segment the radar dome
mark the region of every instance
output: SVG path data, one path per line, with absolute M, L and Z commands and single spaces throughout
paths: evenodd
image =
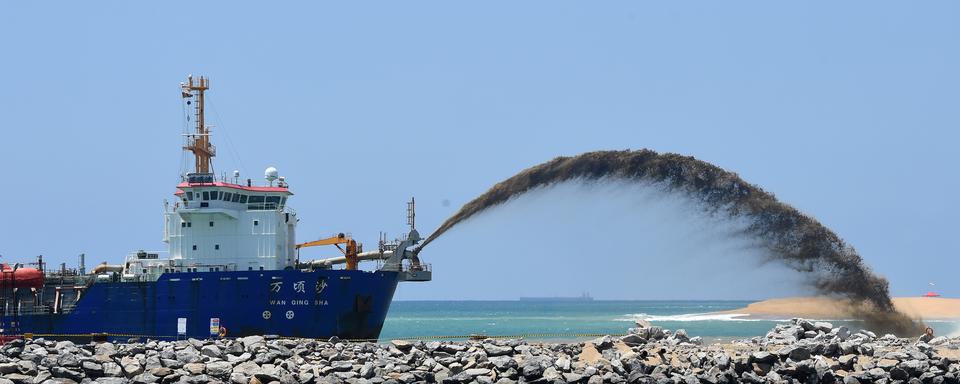
M 264 172 L 265 179 L 269 181 L 270 182 L 272 182 L 278 178 L 278 171 L 276 168 L 271 166 L 267 168 Z

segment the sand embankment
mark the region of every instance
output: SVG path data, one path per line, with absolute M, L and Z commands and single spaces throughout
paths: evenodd
M 822 297 L 792 297 L 771 299 L 749 304 L 747 307 L 723 312 L 728 313 L 743 314 L 758 318 L 787 318 L 798 317 L 820 319 L 845 319 L 853 317 L 851 307 L 842 300 Z M 911 317 L 921 319 L 960 319 L 960 299 L 955 298 L 900 297 L 892 299 L 896 309 Z

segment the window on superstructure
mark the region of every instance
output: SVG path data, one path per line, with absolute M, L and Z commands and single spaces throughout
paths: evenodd
M 280 204 L 280 206 L 282 209 L 285 205 L 287 198 L 288 197 L 282 197 Z
M 230 202 L 232 199 L 233 194 L 228 192 L 225 192 L 223 198 L 224 201 Z
M 259 225 L 259 221 L 258 220 L 254 220 L 253 223 L 254 226 L 258 226 Z
M 248 210 L 262 210 L 264 206 L 264 200 L 265 200 L 264 196 L 250 195 L 248 201 Z
M 202 194 L 202 200 L 207 201 L 210 199 L 209 192 L 207 191 L 203 191 Z
M 232 198 L 232 202 L 237 203 L 235 202 L 239 202 L 241 195 L 237 193 L 235 193 Z
M 265 200 L 264 210 L 265 209 L 269 209 L 267 210 L 276 209 L 280 203 L 281 197 L 279 196 L 267 196 Z
M 239 203 L 240 202 L 242 204 L 246 204 L 248 200 L 248 196 L 246 195 L 241 195 Z
M 215 244 L 215 250 L 219 250 L 220 249 L 220 245 L 219 244 Z
M 187 222 L 183 221 L 181 223 L 181 227 L 183 228 L 187 227 Z
M 191 191 L 187 191 L 186 194 L 188 200 L 193 200 L 193 192 Z
M 210 227 L 213 227 L 214 225 L 214 221 L 210 221 L 209 224 Z
M 196 251 L 197 249 L 197 245 L 193 245 L 192 248 L 192 250 Z

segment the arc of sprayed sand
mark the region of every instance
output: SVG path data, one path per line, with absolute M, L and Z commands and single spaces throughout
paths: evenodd
M 914 331 L 919 325 L 895 310 L 889 294 L 887 280 L 873 273 L 858 253 L 833 232 L 811 217 L 778 200 L 771 194 L 742 180 L 739 176 L 714 165 L 691 157 L 668 153 L 661 154 L 651 150 L 590 152 L 571 157 L 559 157 L 527 169 L 499 183 L 465 205 L 446 221 L 421 244 L 416 253 L 459 223 L 483 211 L 536 188 L 576 179 L 592 180 L 613 179 L 654 182 L 675 191 L 688 193 L 716 211 L 724 211 L 732 217 L 743 216 L 749 218 L 747 232 L 761 239 L 769 248 L 772 258 L 800 272 L 809 274 L 811 283 L 822 294 L 845 297 L 850 300 L 857 315 L 875 328 L 900 334 Z

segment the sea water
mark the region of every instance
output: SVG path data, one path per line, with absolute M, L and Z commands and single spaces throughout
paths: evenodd
M 688 335 L 704 337 L 708 340 L 742 338 L 764 335 L 776 325 L 789 322 L 790 318 L 751 318 L 741 314 L 719 314 L 715 312 L 730 311 L 745 307 L 753 301 L 617 301 L 596 300 L 592 301 L 397 301 L 392 304 L 381 334 L 381 340 L 401 338 L 426 338 L 453 339 L 476 335 L 499 336 L 520 336 L 532 340 L 575 340 L 591 338 L 598 334 L 624 334 L 639 318 L 670 330 L 685 329 Z M 947 334 L 960 328 L 957 322 L 942 321 L 931 323 L 935 328 L 943 330 L 939 334 Z M 857 330 L 863 325 L 849 319 L 823 319 L 831 322 L 835 326 L 844 325 Z
M 507 336 L 522 335 L 529 339 L 577 339 L 595 334 L 624 334 L 639 318 L 668 329 L 685 329 L 690 336 L 719 337 L 746 337 L 763 335 L 778 323 L 790 319 L 750 319 L 734 314 L 714 314 L 714 312 L 727 311 L 745 307 L 750 301 L 546 301 L 397 301 L 392 304 L 381 335 L 381 339 L 428 337 L 452 338 L 480 334 L 490 336 Z

